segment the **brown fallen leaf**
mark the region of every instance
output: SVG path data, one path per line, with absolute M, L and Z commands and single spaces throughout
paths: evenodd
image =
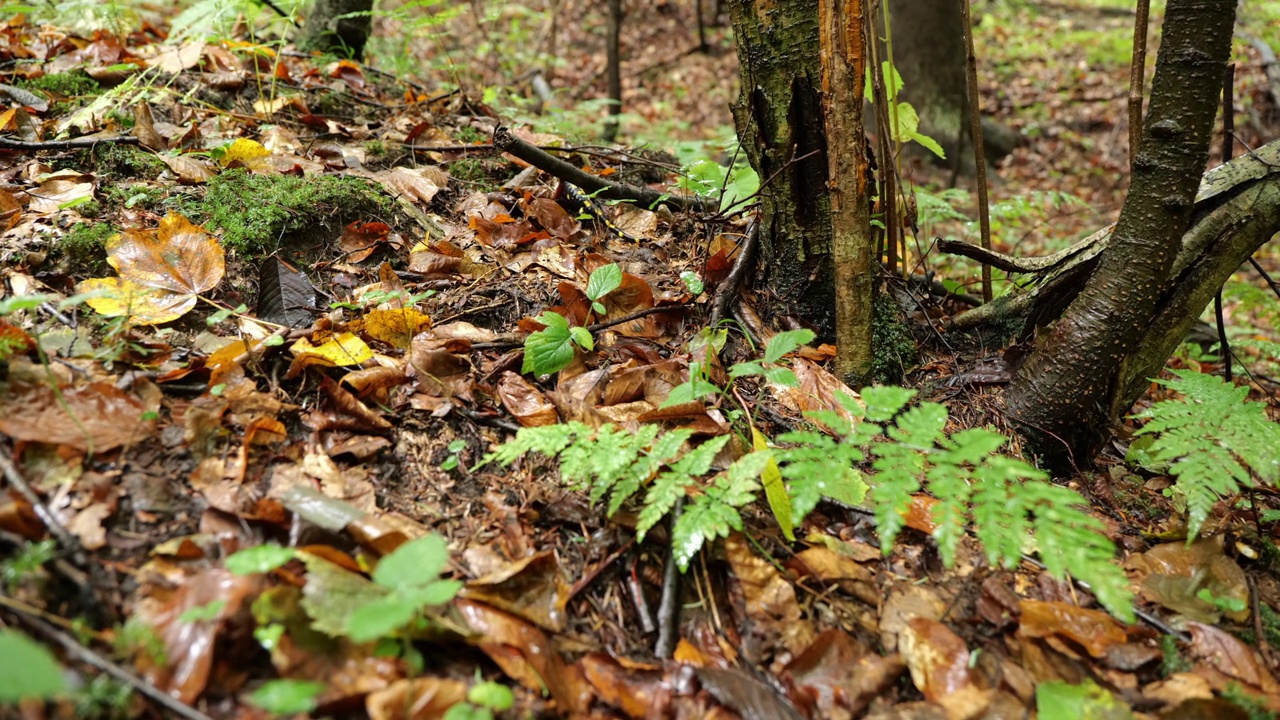
M 924 618 L 917 618 L 910 621 L 900 640 L 902 652 L 915 685 L 927 699 L 944 707 L 948 720 L 966 720 L 978 716 L 990 704 L 991 692 L 977 686 L 969 666 L 970 658 L 969 649 L 962 639 L 942 623 Z
M 537 427 L 555 424 L 560 420 L 555 407 L 538 388 L 529 383 L 521 376 L 508 370 L 502 376 L 496 388 L 496 392 L 503 405 L 523 427 Z
M 1127 634 L 1123 627 L 1105 612 L 1087 609 L 1066 603 L 1024 600 L 1019 603 L 1020 620 L 1018 633 L 1021 637 L 1036 638 L 1063 637 L 1072 640 L 1095 658 L 1105 657 L 1109 646 L 1126 642 Z

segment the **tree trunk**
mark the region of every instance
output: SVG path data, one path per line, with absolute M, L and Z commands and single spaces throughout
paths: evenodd
M 967 98 L 965 90 L 965 50 L 960 3 L 956 0 L 888 0 L 894 54 L 892 60 L 903 79 L 901 98 L 915 108 L 920 118 L 920 131 L 938 141 L 951 159 L 960 151 L 961 135 L 968 133 L 966 118 Z M 878 22 L 883 38 L 884 26 Z
M 819 25 L 818 0 L 730 0 L 729 5 L 740 64 L 741 88 L 739 100 L 733 108 L 738 135 L 748 159 L 761 178 L 761 240 L 763 279 L 771 297 L 766 298 L 763 309 L 771 313 L 793 313 L 815 324 L 821 336 L 831 339 L 835 331 L 831 212 L 828 183 L 828 163 L 822 104 L 822 68 L 818 53 Z
M 863 122 L 863 88 L 867 62 L 864 32 L 866 21 L 864 0 L 820 0 L 821 56 L 824 74 L 822 83 L 826 134 L 831 150 L 827 157 L 831 189 L 832 247 L 836 280 L 834 284 L 837 346 L 836 366 L 837 376 L 856 386 L 868 381 L 872 367 L 872 328 L 874 291 L 873 256 L 868 189 L 869 171 Z
M 1206 163 L 1222 74 L 1228 55 L 1235 11 L 1235 0 L 1169 0 L 1150 104 L 1130 191 L 1110 242 L 1101 254 L 1098 267 L 1063 315 L 1038 339 L 1036 349 L 1012 381 L 1007 393 L 1008 411 L 1051 463 L 1061 466 L 1086 461 L 1098 447 L 1110 422 L 1134 402 L 1133 371 L 1149 372 L 1160 342 L 1145 348 L 1140 341 L 1165 316 L 1160 300 L 1167 293 L 1176 293 L 1178 279 L 1172 272 L 1191 214 L 1199 179 Z M 1179 311 L 1199 313 L 1187 300 Z M 1218 274 L 1206 271 L 1197 281 L 1206 282 Z
M 328 53 L 359 60 L 363 60 L 363 52 L 371 31 L 373 0 L 315 0 L 298 41 L 299 48 L 305 51 Z

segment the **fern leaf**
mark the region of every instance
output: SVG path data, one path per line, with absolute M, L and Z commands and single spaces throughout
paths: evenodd
M 891 386 L 865 388 L 862 393 L 862 399 L 866 406 L 865 416 L 867 420 L 874 422 L 885 422 L 891 419 L 915 397 L 917 391 Z
M 638 517 L 636 527 L 638 540 L 643 541 L 646 533 L 671 511 L 678 499 L 686 495 L 688 487 L 694 484 L 694 479 L 687 473 L 671 470 L 660 474 L 650 486 L 645 496 L 643 507 Z

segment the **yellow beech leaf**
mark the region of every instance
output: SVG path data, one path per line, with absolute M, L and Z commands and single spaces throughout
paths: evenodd
M 158 227 L 150 230 L 132 229 L 110 237 L 106 244 L 108 263 L 118 271 L 119 277 L 86 280 L 77 286 L 78 292 L 97 291 L 98 297 L 88 300 L 92 308 L 105 315 L 129 315 L 140 324 L 158 324 L 178 318 L 194 307 L 197 294 L 216 288 L 225 273 L 225 254 L 216 239 L 181 215 L 171 213 L 161 220 Z
M 339 335 L 318 346 L 313 346 L 305 337 L 297 340 L 291 348 L 291 352 L 300 359 L 304 358 L 319 360 L 323 363 L 338 366 L 346 366 L 357 365 L 373 357 L 373 352 L 364 341 L 350 332 Z
M 92 293 L 85 302 L 98 313 L 109 317 L 130 316 L 135 323 L 153 325 L 171 321 L 180 317 L 192 309 L 198 299 L 192 294 L 177 293 L 152 287 L 146 287 L 125 279 L 112 277 L 85 280 L 77 285 L 77 293 Z
M 256 141 L 244 138 L 240 138 L 231 143 L 227 148 L 220 162 L 225 167 L 237 161 L 242 165 L 254 169 L 265 165 L 262 160 L 270 155 L 270 151 Z
M 779 467 L 774 459 L 770 458 L 761 473 L 761 478 L 767 500 L 785 538 L 789 541 L 795 541 L 791 503 Z M 757 429 L 753 425 L 752 429 L 753 448 L 757 451 L 764 451 L 768 449 L 768 443 L 766 437 Z
M 413 308 L 403 308 L 401 309 L 375 309 L 365 314 L 363 318 L 365 335 L 401 349 L 409 348 L 412 337 L 429 326 L 429 317 Z

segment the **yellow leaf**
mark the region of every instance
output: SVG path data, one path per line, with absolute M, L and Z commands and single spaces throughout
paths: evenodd
M 779 467 L 774 459 L 770 458 L 761 473 L 762 484 L 766 494 L 766 498 L 785 538 L 789 541 L 795 541 L 791 504 L 789 496 L 785 487 Z M 757 451 L 763 451 L 768 449 L 767 439 L 759 430 L 752 426 L 752 432 L 753 448 Z
M 191 310 L 197 301 L 194 295 L 140 285 L 129 280 L 114 277 L 84 280 L 77 285 L 76 293 L 97 293 L 86 299 L 86 303 L 98 313 L 109 317 L 130 316 L 133 321 L 140 324 L 153 325 L 171 321 L 180 317 Z
M 320 360 L 325 364 L 340 366 L 358 365 L 373 357 L 373 352 L 363 340 L 348 331 L 318 346 L 314 346 L 305 338 L 298 339 L 290 349 L 296 357 Z
M 237 161 L 242 165 L 253 168 L 255 164 L 261 165 L 260 160 L 270 155 L 270 151 L 256 141 L 244 138 L 240 138 L 232 142 L 221 159 L 221 164 L 225 167 Z
M 429 317 L 413 308 L 403 308 L 401 309 L 376 309 L 369 312 L 364 316 L 364 331 L 367 336 L 401 349 L 408 348 L 414 335 L 427 328 L 429 324 Z

